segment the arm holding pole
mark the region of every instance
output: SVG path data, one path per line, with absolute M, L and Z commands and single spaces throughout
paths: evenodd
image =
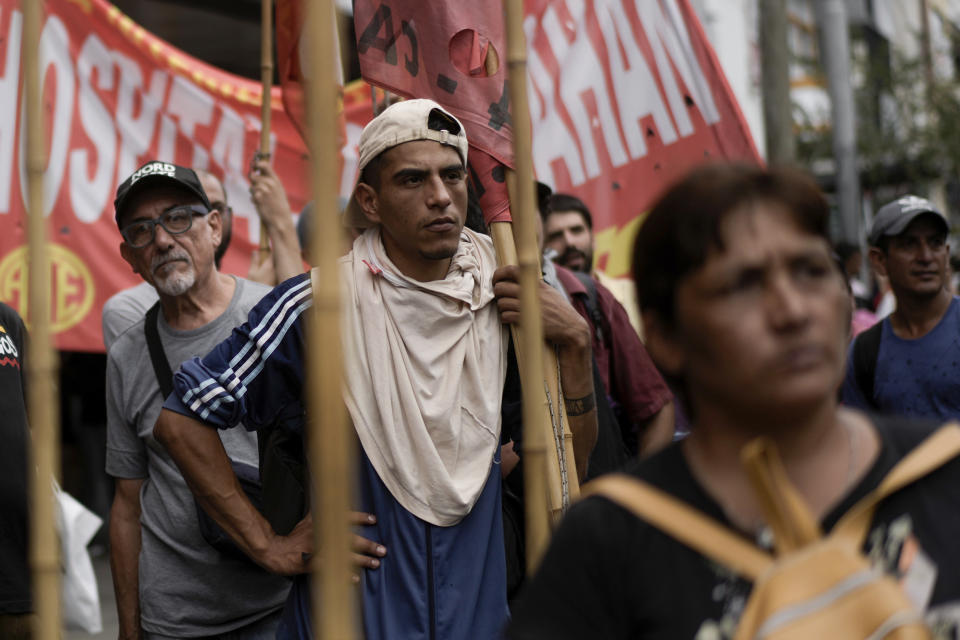
M 597 437 L 597 416 L 594 392 L 590 326 L 558 292 L 542 281 L 537 285 L 542 315 L 543 336 L 548 343 L 556 346 L 557 352 L 556 366 L 559 370 L 564 400 L 564 409 L 573 435 L 574 453 L 578 479 L 582 479 L 586 475 L 588 461 Z M 494 276 L 494 289 L 502 321 L 513 326 L 520 324 L 520 286 L 518 282 L 519 270 L 518 266 L 508 265 L 498 269 Z
M 259 155 L 254 158 L 248 178 L 251 184 L 250 195 L 261 220 L 261 233 L 265 232 L 272 246 L 272 251 L 265 255 L 259 252 L 258 259 L 263 261 L 261 267 L 268 265 L 273 267 L 271 277 L 267 279 L 251 278 L 271 285 L 275 285 L 303 272 L 301 250 L 288 199 L 282 182 L 271 166 L 268 160 Z

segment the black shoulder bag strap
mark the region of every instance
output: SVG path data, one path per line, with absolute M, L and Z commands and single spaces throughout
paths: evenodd
M 145 314 L 144 332 L 154 372 L 164 400 L 173 392 L 173 374 L 163 349 L 158 330 L 158 321 L 160 310 L 159 300 Z M 229 536 L 205 511 L 199 503 L 195 503 L 199 527 L 201 535 L 208 544 L 220 552 L 236 558 L 250 560 L 236 545 Z M 257 510 L 263 512 L 262 490 L 257 468 L 231 459 L 231 465 L 238 478 L 241 488 Z
M 159 300 L 146 313 L 144 327 L 145 336 L 151 360 L 158 384 L 165 400 L 173 391 L 172 371 L 163 349 L 157 327 L 160 308 Z
M 874 400 L 874 383 L 876 367 L 882 334 L 882 320 L 856 337 L 854 342 L 852 358 L 854 370 L 855 381 L 867 403 L 875 409 L 879 409 Z
M 605 337 L 609 335 L 606 319 L 599 310 L 598 295 L 595 280 L 588 274 L 577 271 L 573 271 L 574 275 L 586 289 L 587 295 L 585 302 L 588 313 L 593 324 L 597 337 L 601 343 L 609 347 Z

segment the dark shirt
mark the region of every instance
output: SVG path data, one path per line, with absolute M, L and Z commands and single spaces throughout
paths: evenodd
M 638 638 L 664 640 L 731 637 L 753 585 L 604 498 L 593 497 L 574 506 L 560 525 L 540 568 L 517 603 L 507 637 L 514 639 Z M 960 620 L 960 556 L 955 551 L 960 529 L 960 460 L 956 459 L 884 500 L 876 511 L 864 548 L 881 568 L 902 577 L 902 583 L 913 582 L 913 594 L 926 604 L 928 623 L 944 633 L 936 637 L 957 637 Z M 892 419 L 877 424 L 882 444 L 878 458 L 865 476 L 821 522 L 823 530 L 828 532 L 844 513 L 878 484 L 885 474 L 933 428 L 929 425 Z M 683 500 L 728 527 L 733 528 L 718 505 L 692 476 L 678 443 L 633 467 L 633 474 Z
M 0 439 L 4 445 L 0 449 L 0 511 L 0 614 L 13 614 L 30 612 L 32 608 L 30 593 L 30 575 L 28 561 L 28 509 L 27 498 L 28 432 L 23 365 L 26 330 L 22 321 L 15 311 L 5 304 L 0 303 L 0 417 Z

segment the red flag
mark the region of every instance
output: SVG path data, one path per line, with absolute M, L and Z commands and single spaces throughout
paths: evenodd
M 406 97 L 429 97 L 444 105 L 464 124 L 471 145 L 488 153 L 501 162 L 512 166 L 512 134 L 506 85 L 505 46 L 502 15 L 498 3 L 460 0 L 425 3 L 420 0 L 357 0 L 353 6 L 358 49 L 363 77 L 369 82 Z M 487 75 L 484 63 L 491 45 L 500 63 L 494 73 Z
M 277 0 L 275 12 L 275 33 L 278 76 L 282 91 L 282 101 L 285 110 L 297 129 L 304 141 L 306 141 L 306 91 L 304 81 L 304 73 L 300 58 L 301 44 L 301 30 L 305 20 L 304 8 L 300 0 Z
M 737 103 L 688 0 L 607 0 L 595 3 L 569 0 L 526 0 L 524 28 L 527 38 L 527 63 L 534 164 L 537 177 L 557 191 L 575 194 L 592 208 L 598 265 L 611 275 L 622 275 L 629 269 L 629 248 L 637 223 L 664 187 L 697 164 L 715 159 L 761 162 Z M 492 160 L 471 149 L 471 170 L 487 215 L 501 215 L 504 187 L 496 161 L 512 167 L 510 102 L 506 87 L 504 31 L 499 2 L 456 0 L 426 3 L 418 0 L 355 0 L 355 22 L 362 73 L 367 81 L 407 97 L 429 97 L 446 106 L 465 124 L 472 147 L 488 152 Z M 483 76 L 484 51 L 491 45 L 501 63 L 495 74 Z

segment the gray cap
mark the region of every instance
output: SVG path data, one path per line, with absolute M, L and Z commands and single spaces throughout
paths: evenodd
M 906 195 L 879 208 L 869 232 L 868 241 L 871 246 L 879 245 L 881 238 L 887 236 L 896 236 L 903 232 L 910 223 L 920 215 L 933 214 L 942 224 L 945 231 L 949 232 L 949 224 L 947 218 L 929 200 L 913 195 Z

